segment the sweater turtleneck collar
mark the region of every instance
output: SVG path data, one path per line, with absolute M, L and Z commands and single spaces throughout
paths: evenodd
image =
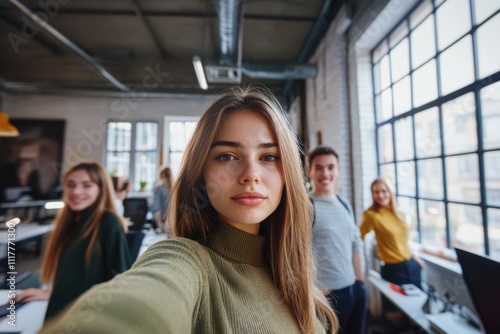
M 88 220 L 94 211 L 94 207 L 92 206 L 89 207 L 83 210 L 79 211 L 73 213 L 73 219 L 76 224 L 80 226 L 83 226 Z
M 240 230 L 228 224 L 219 221 L 214 231 L 207 237 L 206 246 L 210 248 L 224 257 L 234 261 L 239 262 L 258 267 L 265 265 L 263 254 L 265 236 L 253 235 Z

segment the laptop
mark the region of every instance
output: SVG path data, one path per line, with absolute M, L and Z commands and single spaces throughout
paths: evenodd
M 491 334 L 500 332 L 500 263 L 486 256 L 475 254 L 460 248 L 455 248 L 459 262 L 462 268 L 463 278 L 466 284 L 467 288 L 486 334 Z

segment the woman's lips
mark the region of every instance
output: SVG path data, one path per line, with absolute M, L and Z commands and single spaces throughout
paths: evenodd
M 265 200 L 265 196 L 257 192 L 244 192 L 232 197 L 232 200 L 240 204 L 245 205 L 253 206 L 262 204 Z

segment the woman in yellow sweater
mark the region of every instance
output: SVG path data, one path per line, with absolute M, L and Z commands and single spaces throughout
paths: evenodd
M 377 243 L 379 259 L 383 263 L 381 269 L 381 277 L 388 281 L 398 285 L 407 284 L 412 283 L 421 289 L 421 270 L 423 267 L 423 262 L 417 257 L 411 254 L 407 241 L 408 237 L 408 227 L 402 215 L 397 209 L 395 197 L 385 180 L 378 178 L 372 182 L 371 187 L 373 202 L 370 208 L 365 211 L 362 222 L 360 226 L 361 237 L 363 240 L 367 233 L 374 230 Z M 394 311 L 395 307 L 385 301 L 384 306 L 388 311 Z M 386 314 L 390 319 L 391 314 Z M 392 315 L 395 319 L 398 316 Z

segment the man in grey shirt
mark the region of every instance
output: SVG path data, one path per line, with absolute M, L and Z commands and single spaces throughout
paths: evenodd
M 360 238 L 360 232 L 354 221 L 352 208 L 346 199 L 335 194 L 335 183 L 339 174 L 338 155 L 331 147 L 321 146 L 313 150 L 308 157 L 309 166 L 307 171 L 312 185 L 310 196 L 313 203 L 315 212 L 312 230 L 313 244 L 317 270 L 317 279 L 331 305 L 335 310 L 339 319 L 339 333 L 364 333 L 366 313 L 366 295 L 362 265 L 363 244 Z

